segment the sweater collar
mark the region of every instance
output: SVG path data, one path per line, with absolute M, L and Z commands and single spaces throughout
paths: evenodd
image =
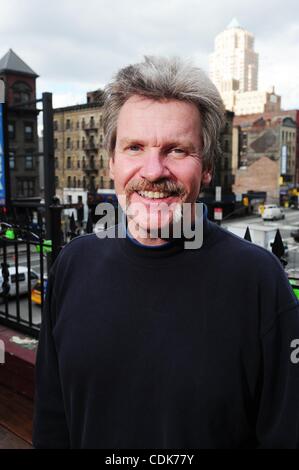
M 121 231 L 126 235 L 120 239 L 122 246 L 129 256 L 130 255 L 135 257 L 152 258 L 165 258 L 181 252 L 191 252 L 198 251 L 198 249 L 185 249 L 185 241 L 192 241 L 192 239 L 186 239 L 185 237 L 172 239 L 164 244 L 156 246 L 151 246 L 145 245 L 134 239 L 127 229 L 126 223 L 126 219 L 123 219 L 121 226 Z M 203 212 L 203 246 L 207 241 L 207 239 L 211 230 L 211 224 L 214 225 L 208 220 L 207 213 L 207 207 L 204 203 Z M 194 224 L 191 229 L 194 230 Z

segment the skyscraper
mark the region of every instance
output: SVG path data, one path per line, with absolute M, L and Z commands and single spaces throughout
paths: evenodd
M 274 93 L 274 87 L 269 91 L 258 91 L 258 54 L 254 50 L 254 38 L 253 34 L 241 27 L 235 17 L 223 32 L 217 35 L 215 39 L 215 47 L 214 51 L 210 56 L 210 76 L 220 93 L 227 109 L 236 113 L 234 114 L 248 114 L 261 112 L 280 111 L 280 97 Z
M 244 92 L 257 90 L 258 84 L 258 55 L 254 50 L 254 35 L 241 27 L 235 17 L 223 32 L 217 35 L 215 39 L 215 49 L 210 58 L 210 74 L 211 78 L 216 85 L 220 92 L 225 94 L 234 91 Z

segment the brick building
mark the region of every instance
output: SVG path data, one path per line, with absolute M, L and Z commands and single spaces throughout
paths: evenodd
M 109 179 L 108 162 L 108 158 L 103 146 L 102 107 L 102 93 L 100 89 L 95 92 L 91 92 L 87 94 L 87 103 L 79 105 L 71 106 L 60 108 L 54 110 L 54 135 L 55 159 L 56 193 L 64 202 L 77 202 L 79 197 L 85 202 L 87 191 L 94 192 L 100 189 L 106 189 L 113 188 L 113 181 Z
M 268 197 L 268 202 L 278 202 L 281 189 L 295 187 L 298 183 L 299 152 L 298 141 L 298 111 L 290 110 L 277 113 L 268 113 L 243 116 L 236 116 L 234 120 L 233 141 L 233 170 L 235 177 L 234 192 L 241 194 L 250 190 L 259 191 L 267 191 Z
M 36 80 L 38 76 L 11 48 L 0 61 L 0 78 L 5 82 L 5 101 L 8 106 L 8 139 L 9 157 L 11 197 L 15 199 L 19 198 L 39 196 L 40 192 L 38 161 L 38 148 L 37 121 L 38 111 L 35 103 L 29 103 L 36 99 Z M 19 103 L 24 103 L 24 106 L 19 107 Z

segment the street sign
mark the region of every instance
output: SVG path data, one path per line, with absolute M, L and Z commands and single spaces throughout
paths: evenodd
M 214 220 L 222 220 L 223 216 L 223 209 L 221 208 L 214 208 Z
M 5 177 L 4 146 L 4 138 L 3 117 L 3 104 L 0 103 L 0 206 L 5 206 L 6 202 L 5 183 Z

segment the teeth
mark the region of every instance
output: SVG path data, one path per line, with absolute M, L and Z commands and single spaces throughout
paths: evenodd
M 138 192 L 142 197 L 151 198 L 165 198 L 169 195 L 166 193 L 160 192 L 144 191 L 140 191 Z

